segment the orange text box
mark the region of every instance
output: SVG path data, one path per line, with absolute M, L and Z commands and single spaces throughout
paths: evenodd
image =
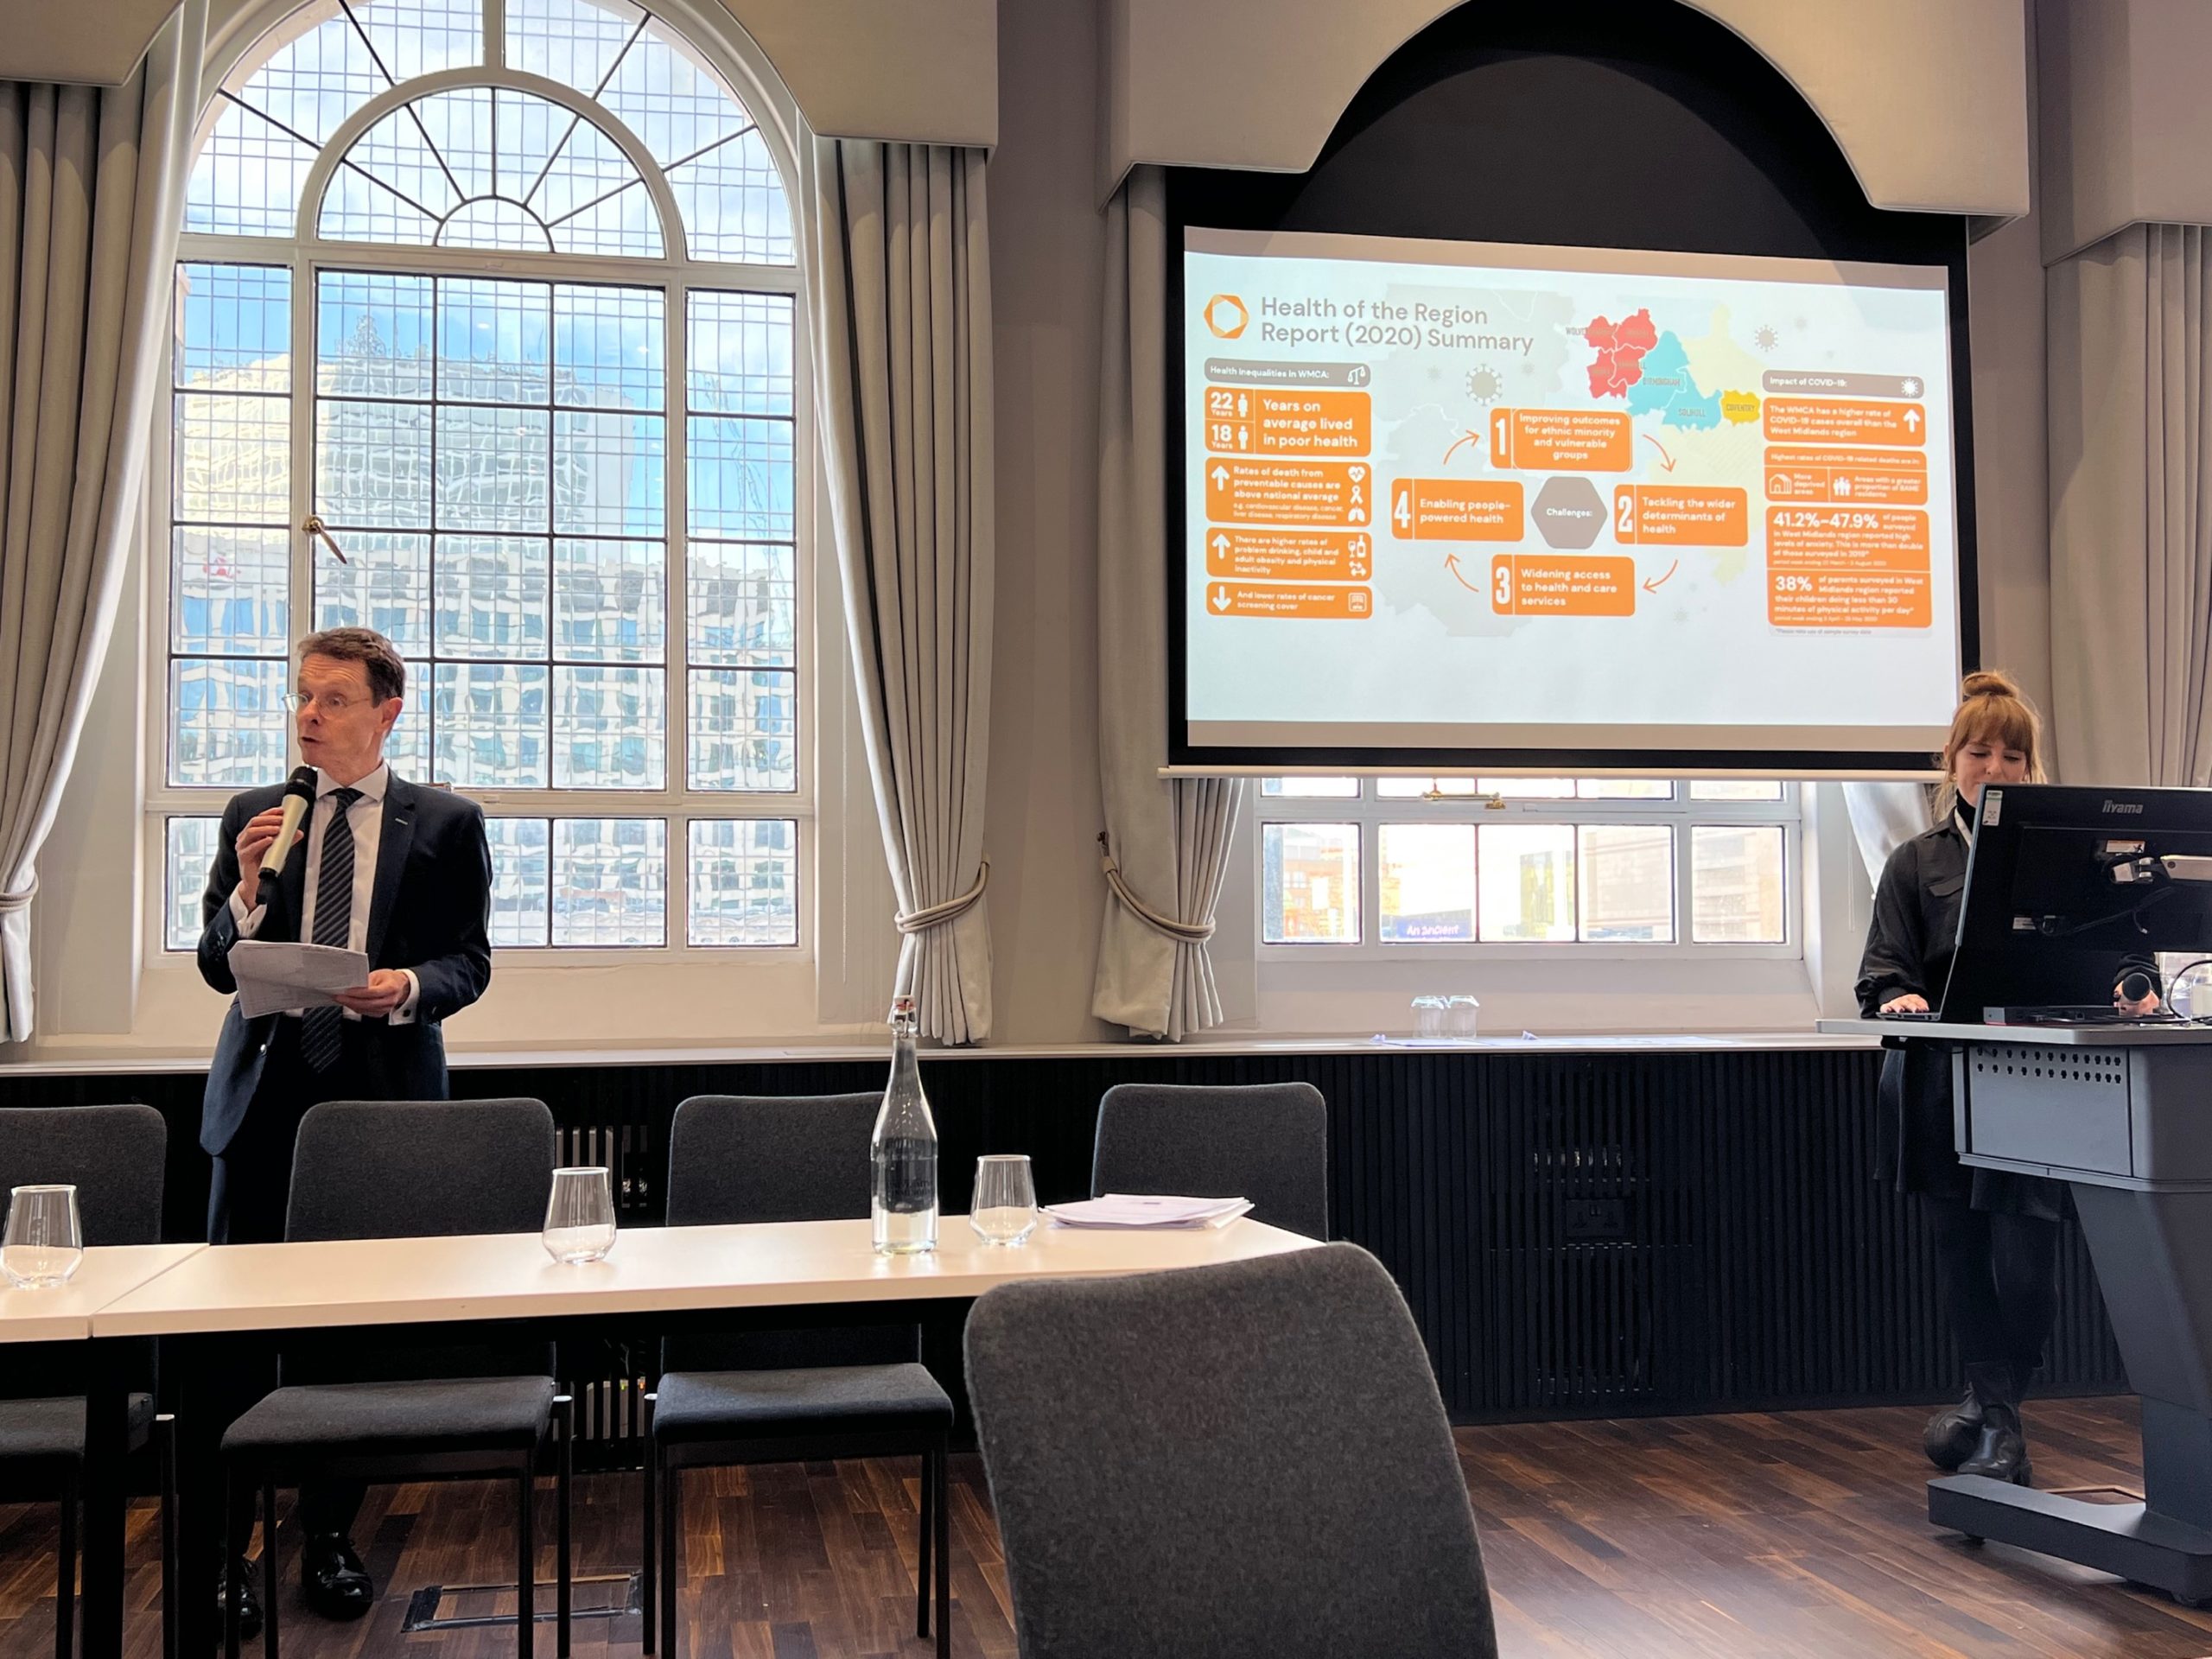
M 1850 448 L 1770 448 L 1765 454 L 1766 494 L 1772 500 L 1840 501 L 1902 505 L 1924 504 L 1927 499 L 1927 460 L 1923 452 Z
M 1524 532 L 1523 486 L 1516 480 L 1472 480 L 1439 479 L 1399 479 L 1392 481 L 1389 512 L 1393 535 L 1399 539 L 1430 539 L 1470 541 L 1518 541 Z
M 1926 421 L 1923 405 L 1913 402 L 1769 397 L 1764 405 L 1764 435 L 1770 441 L 1841 444 L 1865 443 L 1917 446 L 1925 442 Z
M 1357 526 L 1370 523 L 1373 512 L 1373 478 L 1366 463 L 1235 459 L 1209 459 L 1205 472 L 1207 515 L 1211 522 L 1325 526 Z
M 1365 581 L 1372 574 L 1372 546 L 1366 532 L 1315 531 L 1282 529 L 1228 528 L 1211 526 L 1206 536 L 1207 569 L 1209 575 L 1251 579 L 1287 579 L 1325 582 Z
M 1502 409 L 1492 411 L 1490 425 L 1492 464 L 1498 467 L 1533 470 L 1581 469 L 1627 471 L 1632 464 L 1632 434 L 1629 416 L 1613 411 L 1526 409 Z
M 1826 570 L 1806 573 L 1769 572 L 1769 615 L 1771 625 L 1785 627 L 1853 628 L 1928 628 L 1932 622 L 1929 575 L 1925 571 L 1863 570 Z
M 1247 387 L 1207 387 L 1204 396 L 1207 447 L 1213 451 L 1324 456 L 1366 454 L 1371 444 L 1371 396 L 1361 391 L 1289 391 Z
M 1494 556 L 1491 568 L 1491 594 L 1494 613 L 1516 616 L 1628 616 L 1635 613 L 1635 561 L 1625 557 L 1601 556 L 1592 557 L 1532 553 Z
M 1771 506 L 1768 514 L 1768 565 L 1777 571 L 1878 570 L 1927 575 L 1929 569 L 1929 518 L 1925 512 L 1903 509 L 1864 510 Z
M 1670 544 L 1700 546 L 1745 546 L 1748 540 L 1748 492 L 1735 487 L 1642 485 L 1615 487 L 1614 526 L 1616 539 L 1623 543 Z
M 1364 619 L 1372 613 L 1371 590 L 1366 587 L 1321 588 L 1296 585 L 1259 585 L 1219 581 L 1209 582 L 1206 590 L 1206 608 L 1215 616 L 1350 620 Z

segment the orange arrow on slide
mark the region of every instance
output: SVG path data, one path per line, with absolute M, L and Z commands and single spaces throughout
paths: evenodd
M 1659 451 L 1662 458 L 1662 469 L 1670 473 L 1675 469 L 1675 463 L 1662 444 L 1656 438 L 1646 433 L 1645 441 L 1651 442 Z
M 1484 435 L 1470 429 L 1465 431 L 1461 439 L 1454 442 L 1446 450 L 1440 465 L 1448 462 L 1454 453 L 1460 448 L 1468 443 L 1481 443 Z
M 1446 565 L 1457 580 L 1470 591 L 1480 594 L 1487 591 L 1483 587 L 1468 582 L 1460 572 L 1459 557 L 1455 553 L 1446 556 Z
M 1671 563 L 1667 572 L 1656 579 L 1646 578 L 1642 585 L 1646 591 L 1656 593 L 1660 586 L 1663 585 L 1675 572 L 1679 568 L 1679 559 Z

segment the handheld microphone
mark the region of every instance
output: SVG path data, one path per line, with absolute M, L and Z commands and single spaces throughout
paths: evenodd
M 2130 1002 L 2139 1002 L 2151 995 L 2153 983 L 2148 975 L 2140 971 L 2133 971 L 2126 976 L 2121 981 L 2119 988 L 2121 997 Z
M 279 880 L 289 853 L 297 836 L 297 832 L 316 798 L 318 775 L 314 767 L 303 765 L 294 771 L 287 783 L 282 802 L 283 818 L 276 838 L 263 857 L 259 877 L 266 882 Z

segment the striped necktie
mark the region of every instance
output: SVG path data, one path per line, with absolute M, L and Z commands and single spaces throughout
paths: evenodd
M 332 791 L 333 816 L 325 828 L 318 876 L 312 944 L 341 949 L 347 947 L 355 868 L 355 844 L 348 813 L 363 792 L 350 787 Z M 339 1058 L 342 1045 L 343 1010 L 334 1005 L 307 1009 L 302 1017 L 302 1054 L 311 1070 L 327 1071 Z

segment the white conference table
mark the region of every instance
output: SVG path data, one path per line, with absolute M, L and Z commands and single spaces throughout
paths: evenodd
M 31 1290 L 21 1289 L 0 1277 L 0 1344 L 79 1341 L 92 1335 L 92 1316 L 114 1301 L 209 1248 L 204 1243 L 97 1246 L 87 1248 L 77 1272 L 61 1286 Z
M 669 1325 L 772 1319 L 777 1310 L 912 1308 L 916 1317 L 1014 1281 L 1118 1276 L 1250 1260 L 1313 1247 L 1318 1242 L 1241 1217 L 1223 1227 L 1138 1231 L 1056 1228 L 1047 1221 L 1020 1247 L 984 1246 L 962 1216 L 945 1216 L 936 1253 L 892 1258 L 874 1254 L 867 1220 L 626 1229 L 605 1261 L 569 1266 L 553 1262 L 535 1234 L 177 1248 L 186 1255 L 85 1313 L 96 1360 L 87 1421 L 82 1649 L 86 1659 L 120 1659 L 123 1633 L 125 1422 L 122 1367 L 96 1358 L 128 1351 L 137 1338 L 163 1338 L 181 1400 L 178 1426 L 190 1436 L 196 1380 L 223 1363 L 226 1338 L 334 1344 L 423 1338 L 427 1328 L 467 1324 L 474 1339 L 495 1325 L 504 1339 L 526 1331 L 547 1338 L 577 1323 L 618 1315 Z M 213 1637 L 213 1600 L 193 1589 L 213 1580 L 213 1529 L 186 1522 L 181 1535 L 195 1550 L 177 1587 L 185 1652 L 202 1651 Z M 182 1501 L 205 1505 L 204 1460 L 199 1482 L 188 1472 Z

